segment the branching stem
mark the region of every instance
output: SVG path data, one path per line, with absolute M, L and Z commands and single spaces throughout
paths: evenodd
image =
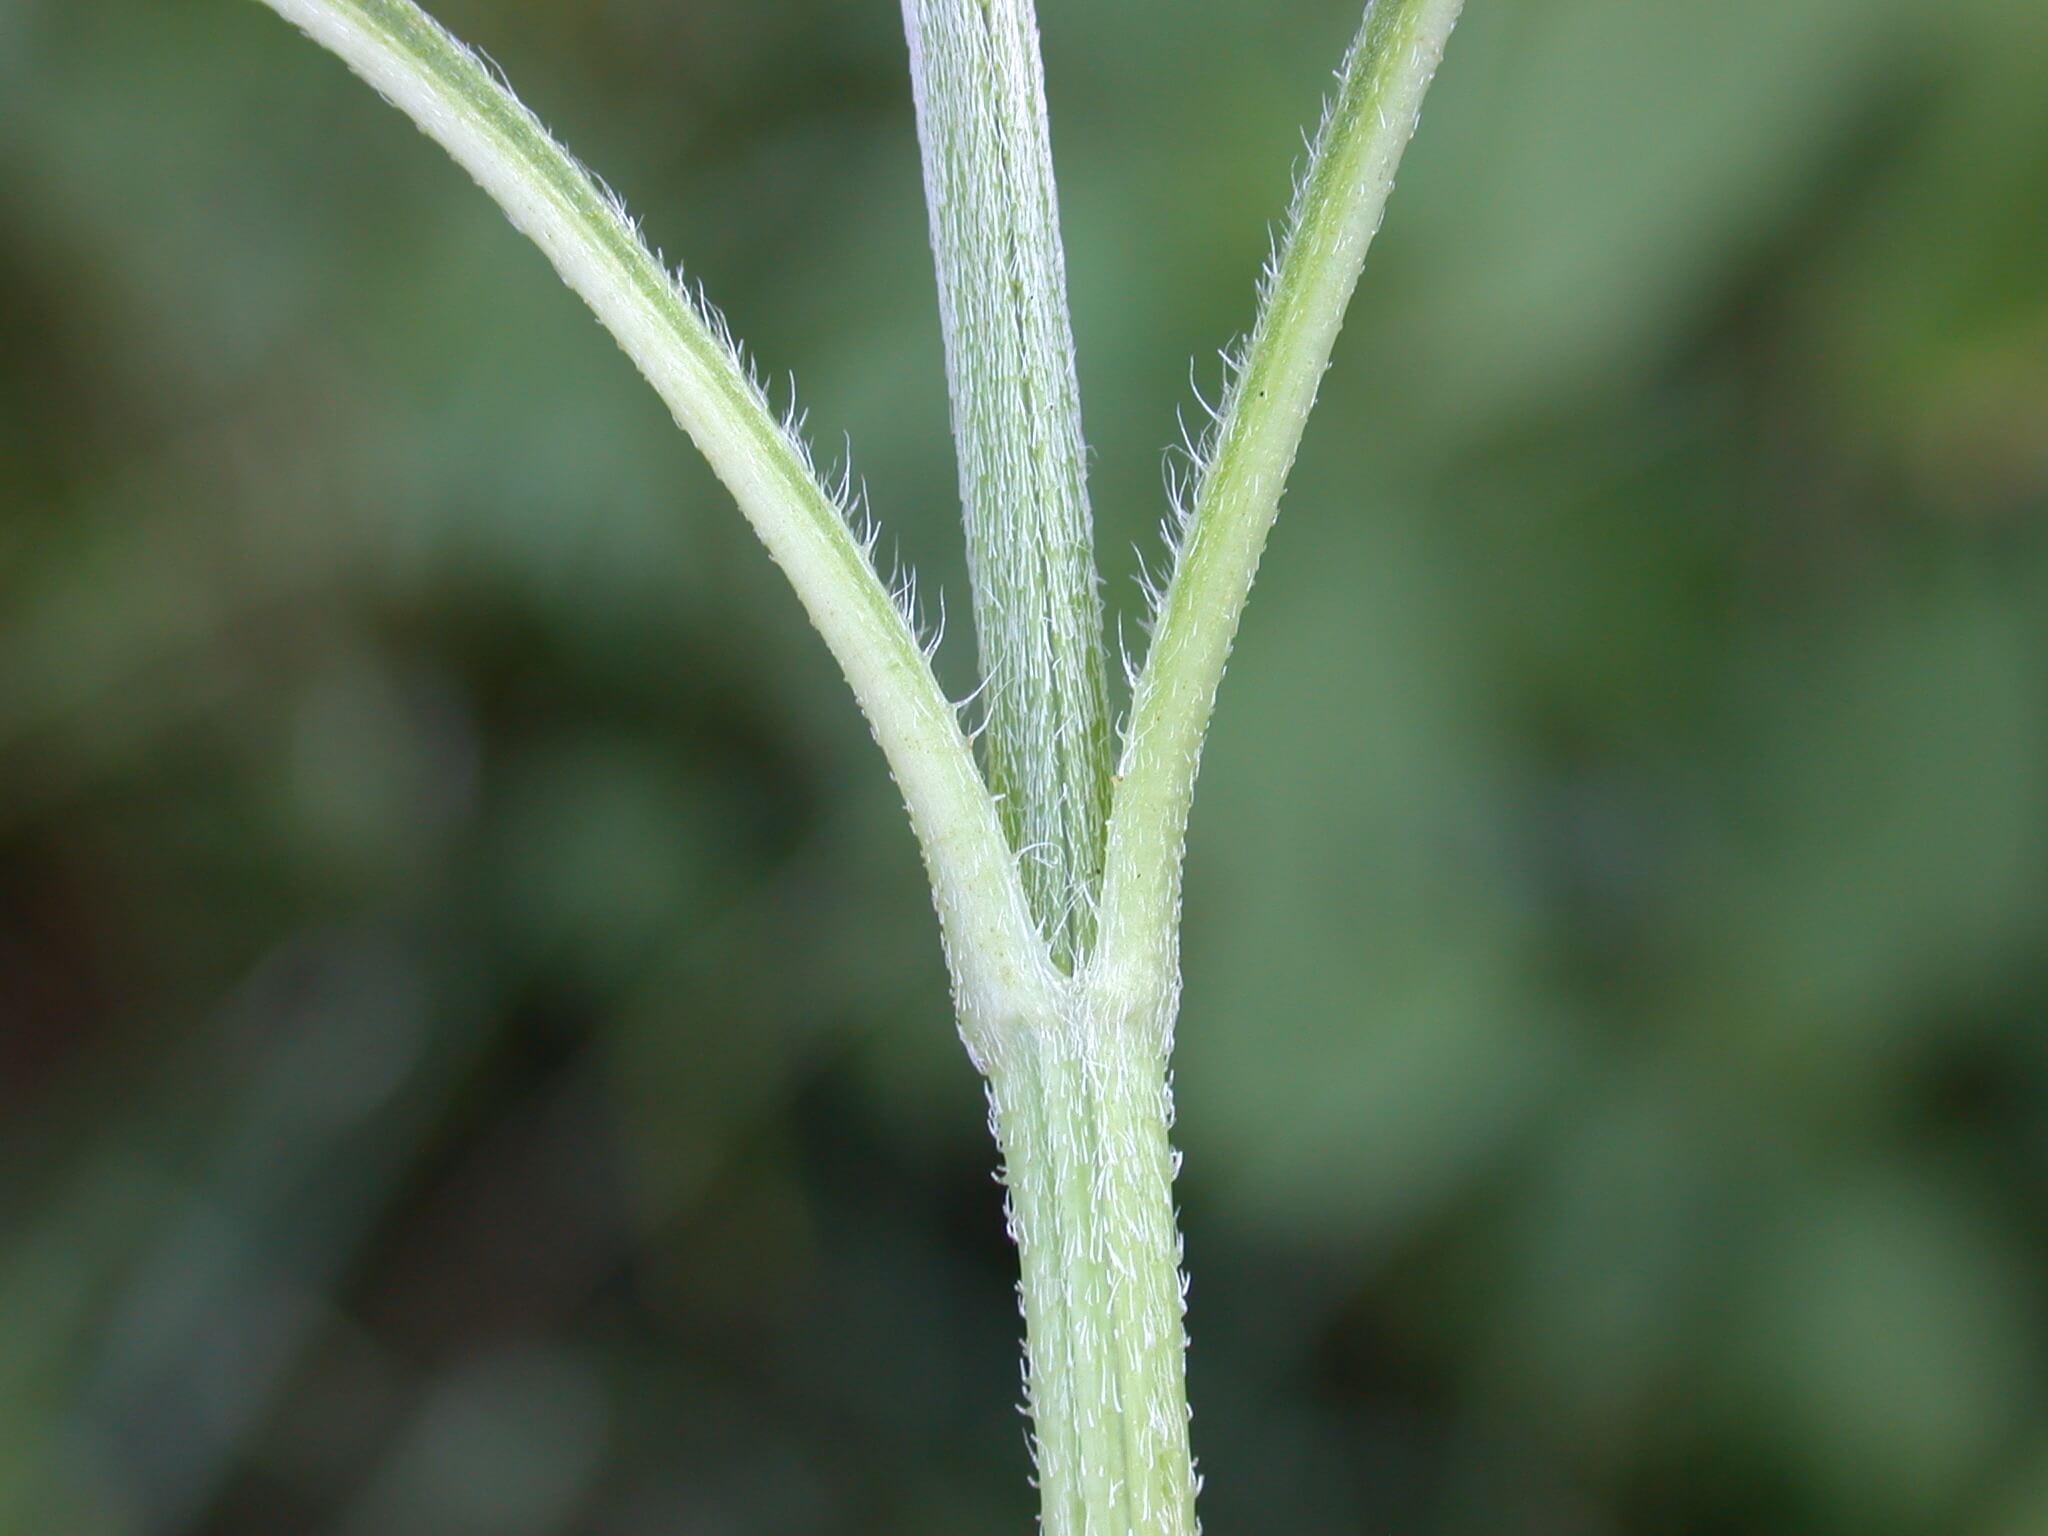
M 1193 1536 L 1195 1483 L 1189 1451 L 1167 1063 L 1176 1007 L 1182 848 L 1200 749 L 1237 623 L 1323 371 L 1461 0 L 1375 0 L 1345 62 L 1213 438 L 1134 700 L 1112 798 L 1100 609 L 1035 18 L 1031 0 L 906 0 L 989 714 L 987 782 L 911 628 L 794 434 L 777 420 L 718 323 L 650 254 L 614 199 L 571 159 L 480 61 L 407 0 L 264 0 L 352 66 L 466 168 L 592 308 L 694 439 L 787 576 L 851 683 L 902 789 L 935 890 L 964 1038 L 988 1078 L 1023 1275 L 1031 1408 L 1048 1536 Z

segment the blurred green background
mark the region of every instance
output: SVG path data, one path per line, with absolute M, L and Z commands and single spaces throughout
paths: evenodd
M 1014 1303 L 979 1089 L 951 1032 L 930 903 L 879 756 L 792 598 L 662 409 L 539 259 L 409 125 L 250 0 L 0 0 L 0 1531 L 12 1536 L 751 1536 L 1028 1530 Z M 2037 0 L 1471 0 L 1338 354 L 1226 686 L 1192 836 L 1179 1084 L 1199 1450 L 1210 1530 L 1430 1536 L 2048 1532 L 2048 16 Z M 939 343 L 897 7 L 885 0 L 445 0 L 440 5 L 704 282 L 774 377 L 795 371 L 825 458 L 849 435 L 889 540 L 949 602 L 948 685 L 972 676 Z M 1041 0 L 1107 587 L 1128 628 L 1177 407 L 1249 311 L 1252 280 L 1356 1 Z

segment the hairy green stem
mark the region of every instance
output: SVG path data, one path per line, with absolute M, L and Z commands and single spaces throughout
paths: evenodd
M 844 672 L 898 780 L 931 875 L 962 1020 L 987 1030 L 1037 1008 L 1051 969 L 996 813 L 950 703 L 937 685 L 917 637 L 895 605 L 836 499 L 821 488 L 802 445 L 775 417 L 714 317 L 699 308 L 642 242 L 616 201 L 570 158 L 478 58 L 408 0 L 264 0 L 338 56 L 447 150 L 540 248 L 568 286 L 586 301 L 700 448 L 783 570 Z M 992 1043 L 969 1036 L 969 1047 L 982 1054 Z
M 1120 984 L 1159 994 L 1175 986 L 1182 854 L 1200 751 L 1233 638 L 1309 414 L 1424 98 L 1463 0 L 1374 0 L 1346 58 L 1298 193 L 1280 253 L 1264 284 L 1260 313 L 1230 383 L 1135 693 L 1111 819 L 1096 962 Z
M 989 710 L 987 782 L 913 632 L 794 435 L 777 421 L 716 321 L 655 261 L 619 208 L 475 57 L 407 0 L 264 0 L 342 58 L 463 164 L 589 304 L 694 439 L 788 577 L 845 673 L 901 786 L 936 893 L 963 1037 L 987 1077 L 1021 1264 L 1035 1452 L 1049 1536 L 1193 1536 L 1196 1482 L 1190 1458 L 1167 1063 L 1176 1008 L 1182 848 L 1200 749 L 1232 638 L 1306 418 L 1460 0 L 1375 0 L 1347 57 L 1208 455 L 1136 693 L 1112 799 L 1098 588 L 1035 21 L 1030 0 L 903 0 L 914 68 Z
M 1179 1240 L 1170 1189 L 1175 1160 L 1167 1139 L 1171 1115 L 1164 1054 L 1157 1031 L 1102 1017 L 1076 988 L 1068 997 L 1076 1012 L 1043 1022 L 1020 1047 L 990 1067 L 994 1123 L 1004 1156 L 1010 1228 L 1020 1251 L 1034 1457 L 1046 1536 L 1193 1536 L 1196 1485 L 1190 1453 Z
M 1092 940 L 1110 790 L 1110 745 L 1102 615 L 1093 550 L 1080 409 L 1035 15 L 1031 0 L 903 0 L 941 305 L 964 521 L 986 698 L 985 758 L 1007 829 L 1020 855 L 1026 891 L 1058 961 L 1069 968 Z

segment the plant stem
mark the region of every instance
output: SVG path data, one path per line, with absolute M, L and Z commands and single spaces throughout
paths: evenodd
M 1189 1448 L 1167 1066 L 1178 988 L 1181 852 L 1196 766 L 1223 665 L 1306 418 L 1460 0 L 1375 0 L 1347 58 L 1246 351 L 1230 389 L 1135 696 L 1115 799 L 1111 802 L 1101 620 L 1032 0 L 903 0 L 915 70 L 990 716 L 988 784 L 914 634 L 792 432 L 776 421 L 713 315 L 697 306 L 647 250 L 620 209 L 483 65 L 408 0 L 264 0 L 342 58 L 466 167 L 593 309 L 695 440 L 788 577 L 845 672 L 902 788 L 936 894 L 962 1033 L 989 1086 L 1022 1269 L 1030 1406 L 1048 1536 L 1193 1536 L 1196 1485 Z
M 1170 1100 L 1158 1031 L 1094 1013 L 1077 987 L 1067 994 L 1075 1011 L 1033 1030 L 1018 1048 L 990 1065 L 995 1127 L 1004 1157 L 1010 1226 L 1020 1252 L 1035 1460 L 1046 1536 L 1193 1536 L 1196 1485 L 1189 1448 L 1180 1249 L 1170 1190 L 1175 1160 L 1168 1143 Z
M 838 500 L 821 487 L 801 443 L 775 417 L 714 316 L 701 310 L 648 250 L 614 198 L 581 169 L 481 61 L 409 0 L 264 0 L 271 8 L 331 50 L 448 151 L 550 260 L 565 283 L 585 300 L 693 438 L 790 581 L 850 683 L 895 774 L 926 857 L 962 1020 L 1000 1022 L 1033 1009 L 1050 968 L 995 809 L 949 701 L 938 686 L 917 638 L 880 579 Z M 968 1045 L 979 1055 L 993 1046 L 969 1034 Z
M 1266 274 L 1258 319 L 1233 373 L 1134 699 L 1111 820 L 1101 908 L 1097 964 L 1143 992 L 1175 985 L 1183 845 L 1200 752 L 1233 638 L 1309 414 L 1428 87 L 1461 8 L 1462 0 L 1374 0 L 1346 58 L 1297 195 L 1277 262 Z
M 1085 455 L 1036 22 L 1032 0 L 903 0 L 941 306 L 960 485 L 987 710 L 984 742 L 989 781 L 1020 859 L 1025 888 L 1057 962 L 1070 969 L 1092 940 L 1110 792 L 1110 741 L 1101 608 L 1085 479 Z

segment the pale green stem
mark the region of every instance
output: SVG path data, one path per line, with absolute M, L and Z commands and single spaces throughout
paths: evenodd
M 648 253 L 620 211 L 477 61 L 407 0 L 264 0 L 342 57 L 451 152 L 588 302 L 694 438 L 786 573 L 846 673 L 901 785 L 935 887 L 964 1035 L 989 1079 L 1023 1274 L 1031 1407 L 1049 1536 L 1193 1536 L 1194 1520 L 1166 1062 L 1178 994 L 1177 934 L 1181 852 L 1197 759 L 1230 643 L 1305 420 L 1459 0 L 1377 0 L 1346 61 L 1198 493 L 1136 695 L 1103 853 L 1106 744 L 1099 617 L 1034 20 L 1028 0 L 904 0 L 918 86 L 984 655 L 991 685 L 991 772 L 1009 804 L 999 813 L 916 640 L 794 438 L 777 423 L 719 331 Z M 1087 923 L 1101 868 L 1100 907 L 1092 950 Z
M 1171 1195 L 1170 1105 L 1161 1039 L 1150 1023 L 1103 1016 L 1077 987 L 1067 997 L 1073 1013 L 1046 1021 L 991 1066 L 991 1094 L 1005 1166 L 1010 1226 L 1020 1251 L 1034 1452 L 1045 1536 L 1194 1536 L 1196 1483 L 1190 1454 L 1179 1241 Z
M 903 0 L 937 272 L 987 716 L 984 740 L 990 783 L 1022 862 L 1025 887 L 1057 959 L 1069 966 L 1092 940 L 1109 797 L 1110 743 L 1101 609 L 1085 480 L 1085 455 L 1036 22 L 1031 0 Z
M 1169 995 L 1177 984 L 1177 937 L 1183 846 L 1200 751 L 1236 628 L 1306 422 L 1367 252 L 1381 221 L 1396 170 L 1461 7 L 1461 0 L 1378 0 L 1369 10 L 1341 70 L 1275 266 L 1268 275 L 1259 316 L 1229 388 L 1134 698 L 1111 819 L 1096 958 L 1099 985 L 1139 997 Z
M 613 198 L 584 172 L 480 61 L 408 0 L 264 0 L 343 60 L 448 151 L 541 249 L 570 288 L 585 300 L 693 438 L 784 572 L 845 673 L 895 774 L 926 857 L 970 1049 L 985 1055 L 998 1044 L 988 1035 L 1041 1008 L 1052 969 L 1019 882 L 1015 861 L 952 707 L 938 686 L 915 634 L 896 607 L 837 502 L 821 488 L 802 446 L 777 420 L 715 321 L 697 308 L 645 246 Z

